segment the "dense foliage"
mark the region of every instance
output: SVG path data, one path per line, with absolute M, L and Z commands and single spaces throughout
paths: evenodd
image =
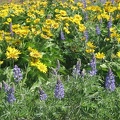
M 94 119 L 97 120 L 119 120 L 120 116 L 119 112 L 120 106 L 120 53 L 120 0 L 103 0 L 99 1 L 87 0 L 83 0 L 80 2 L 74 2 L 74 0 L 68 0 L 64 2 L 57 0 L 33 0 L 22 2 L 18 4 L 11 2 L 7 4 L 0 5 L 0 98 L 0 120 L 20 120 L 24 119 L 29 120 L 90 120 Z

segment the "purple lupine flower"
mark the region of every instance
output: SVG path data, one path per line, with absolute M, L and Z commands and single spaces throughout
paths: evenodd
M 88 16 L 87 12 L 84 13 L 85 18 L 86 22 L 88 20 Z
M 63 31 L 61 29 L 60 34 L 60 36 L 61 40 L 65 40 L 65 37 Z
M 12 86 L 9 90 L 8 92 L 7 90 L 7 101 L 10 103 L 14 102 L 15 100 L 16 102 L 16 99 L 14 95 L 15 91 L 14 87 Z
M 7 92 L 9 91 L 10 87 L 4 80 L 3 83 L 4 91 Z
M 86 43 L 88 40 L 88 31 L 86 29 L 84 32 L 84 36 L 86 39 Z
M 97 71 L 96 66 L 96 59 L 94 55 L 93 56 L 93 57 L 91 61 L 90 60 L 90 65 L 92 69 L 93 70 L 89 71 L 90 75 L 92 76 L 96 75 Z
M 106 0 L 101 0 L 99 1 L 103 4 L 105 4 Z
M 114 0 L 111 0 L 111 3 L 114 4 Z
M 81 70 L 80 71 L 81 64 L 81 60 L 78 60 L 76 65 L 74 66 L 73 67 L 73 71 L 72 72 L 73 76 L 77 78 L 80 74 Z
M 111 91 L 114 91 L 116 87 L 115 84 L 115 77 L 111 69 L 109 69 L 109 70 L 106 77 L 105 82 L 105 88 Z
M 64 87 L 59 77 L 58 79 L 55 87 L 54 96 L 59 99 L 65 98 L 64 97 Z
M 109 19 L 107 26 L 108 30 L 108 37 L 110 37 L 111 31 L 110 33 L 110 29 L 112 26 L 112 21 L 110 17 L 110 21 Z
M 46 100 L 47 99 L 47 95 L 40 87 L 39 92 L 40 96 L 40 100 Z
M 82 0 L 83 6 L 85 9 L 86 7 L 86 0 Z
M 15 65 L 13 71 L 15 82 L 19 82 L 23 77 L 22 78 L 22 73 L 20 69 L 17 65 Z
M 96 29 L 97 36 L 98 35 L 102 34 L 101 33 L 99 26 L 97 24 Z

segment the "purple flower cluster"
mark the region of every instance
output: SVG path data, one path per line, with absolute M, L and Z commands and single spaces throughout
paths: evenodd
M 12 86 L 7 92 L 7 101 L 10 103 L 14 102 L 15 100 L 16 102 L 16 99 L 14 95 L 15 91 L 14 87 Z
M 10 87 L 4 80 L 3 83 L 4 91 L 7 92 L 9 91 Z
M 47 99 L 47 95 L 40 87 L 39 92 L 40 96 L 40 100 L 46 100 Z
M 81 60 L 78 60 L 76 65 L 73 67 L 73 71 L 72 72 L 73 76 L 77 77 L 78 76 L 80 75 L 81 69 L 80 71 L 81 64 Z
M 59 99 L 65 98 L 64 97 L 64 87 L 60 79 L 58 79 L 55 87 L 54 96 Z
M 99 26 L 97 24 L 96 29 L 97 36 L 98 35 L 102 34 L 101 33 Z
M 15 82 L 19 82 L 23 77 L 22 78 L 22 73 L 20 69 L 17 65 L 15 65 L 13 71 Z
M 114 4 L 114 0 L 111 0 L 111 3 Z
M 110 20 L 109 20 L 107 25 L 108 29 L 108 36 L 109 38 L 111 34 L 110 29 L 112 26 L 112 21 L 110 17 Z
M 96 75 L 97 71 L 96 66 L 96 59 L 94 55 L 93 56 L 93 57 L 91 61 L 90 60 L 90 65 L 92 69 L 89 73 L 90 73 L 91 77 L 92 76 Z
M 108 73 L 105 80 L 105 88 L 111 91 L 114 91 L 116 87 L 115 84 L 115 78 L 113 73 L 111 69 L 109 69 Z
M 60 36 L 61 40 L 65 40 L 65 37 L 63 31 L 61 29 L 60 34 Z
M 86 0 L 82 0 L 82 2 L 85 9 L 86 7 Z
M 86 29 L 84 32 L 84 36 L 86 39 L 86 43 L 88 40 L 89 36 L 88 35 L 88 31 Z
M 3 85 L 4 89 L 7 94 L 7 101 L 10 103 L 14 102 L 16 99 L 14 95 L 15 91 L 14 87 L 13 86 L 11 87 L 5 82 L 3 80 Z

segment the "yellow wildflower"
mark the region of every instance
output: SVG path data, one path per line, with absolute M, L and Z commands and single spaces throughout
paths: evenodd
M 95 50 L 93 49 L 86 49 L 86 52 L 89 53 L 94 53 Z
M 3 61 L 0 61 L 0 65 L 3 64 Z
M 117 39 L 118 43 L 120 43 L 120 37 L 118 38 Z
M 97 54 L 96 52 L 96 56 L 95 54 L 96 58 L 100 59 L 104 59 L 105 58 L 105 54 L 102 52 L 103 53 L 98 52 Z
M 7 47 L 6 55 L 7 59 L 11 59 L 10 58 L 14 59 L 18 59 L 19 58 L 19 54 L 21 54 L 21 52 L 20 51 L 16 49 L 11 47 Z
M 40 62 L 37 64 L 37 67 L 41 72 L 46 73 L 47 71 L 47 66 L 44 64 Z
M 118 51 L 116 55 L 118 55 L 116 56 L 120 58 L 120 51 Z
M 13 21 L 12 20 L 11 18 L 7 18 L 7 22 L 9 23 Z
M 38 70 L 44 73 L 48 72 L 47 71 L 47 66 L 39 61 L 38 60 L 36 61 L 31 61 L 30 65 L 31 63 L 31 66 L 37 67 Z
M 69 34 L 70 32 L 67 27 L 65 27 L 63 28 L 66 33 Z
M 91 48 L 95 48 L 95 47 L 92 42 L 87 42 L 87 46 Z
M 79 26 L 79 30 L 80 32 L 84 32 L 86 29 L 86 28 L 84 24 L 80 24 Z
M 42 54 L 37 51 L 36 49 L 32 49 L 30 46 L 28 49 L 30 52 L 30 56 L 34 58 L 42 58 Z
M 40 19 L 38 18 L 34 20 L 35 25 L 36 24 L 40 22 Z
M 66 16 L 67 15 L 66 11 L 62 10 L 60 10 L 60 15 L 62 16 Z
M 56 29 L 59 27 L 59 23 L 55 22 L 53 22 L 52 25 L 53 28 Z

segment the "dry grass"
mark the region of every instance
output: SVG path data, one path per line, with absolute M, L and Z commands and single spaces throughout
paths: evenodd
M 20 3 L 21 0 L 0 0 L 0 4 L 3 4 L 11 2 L 18 3 Z

